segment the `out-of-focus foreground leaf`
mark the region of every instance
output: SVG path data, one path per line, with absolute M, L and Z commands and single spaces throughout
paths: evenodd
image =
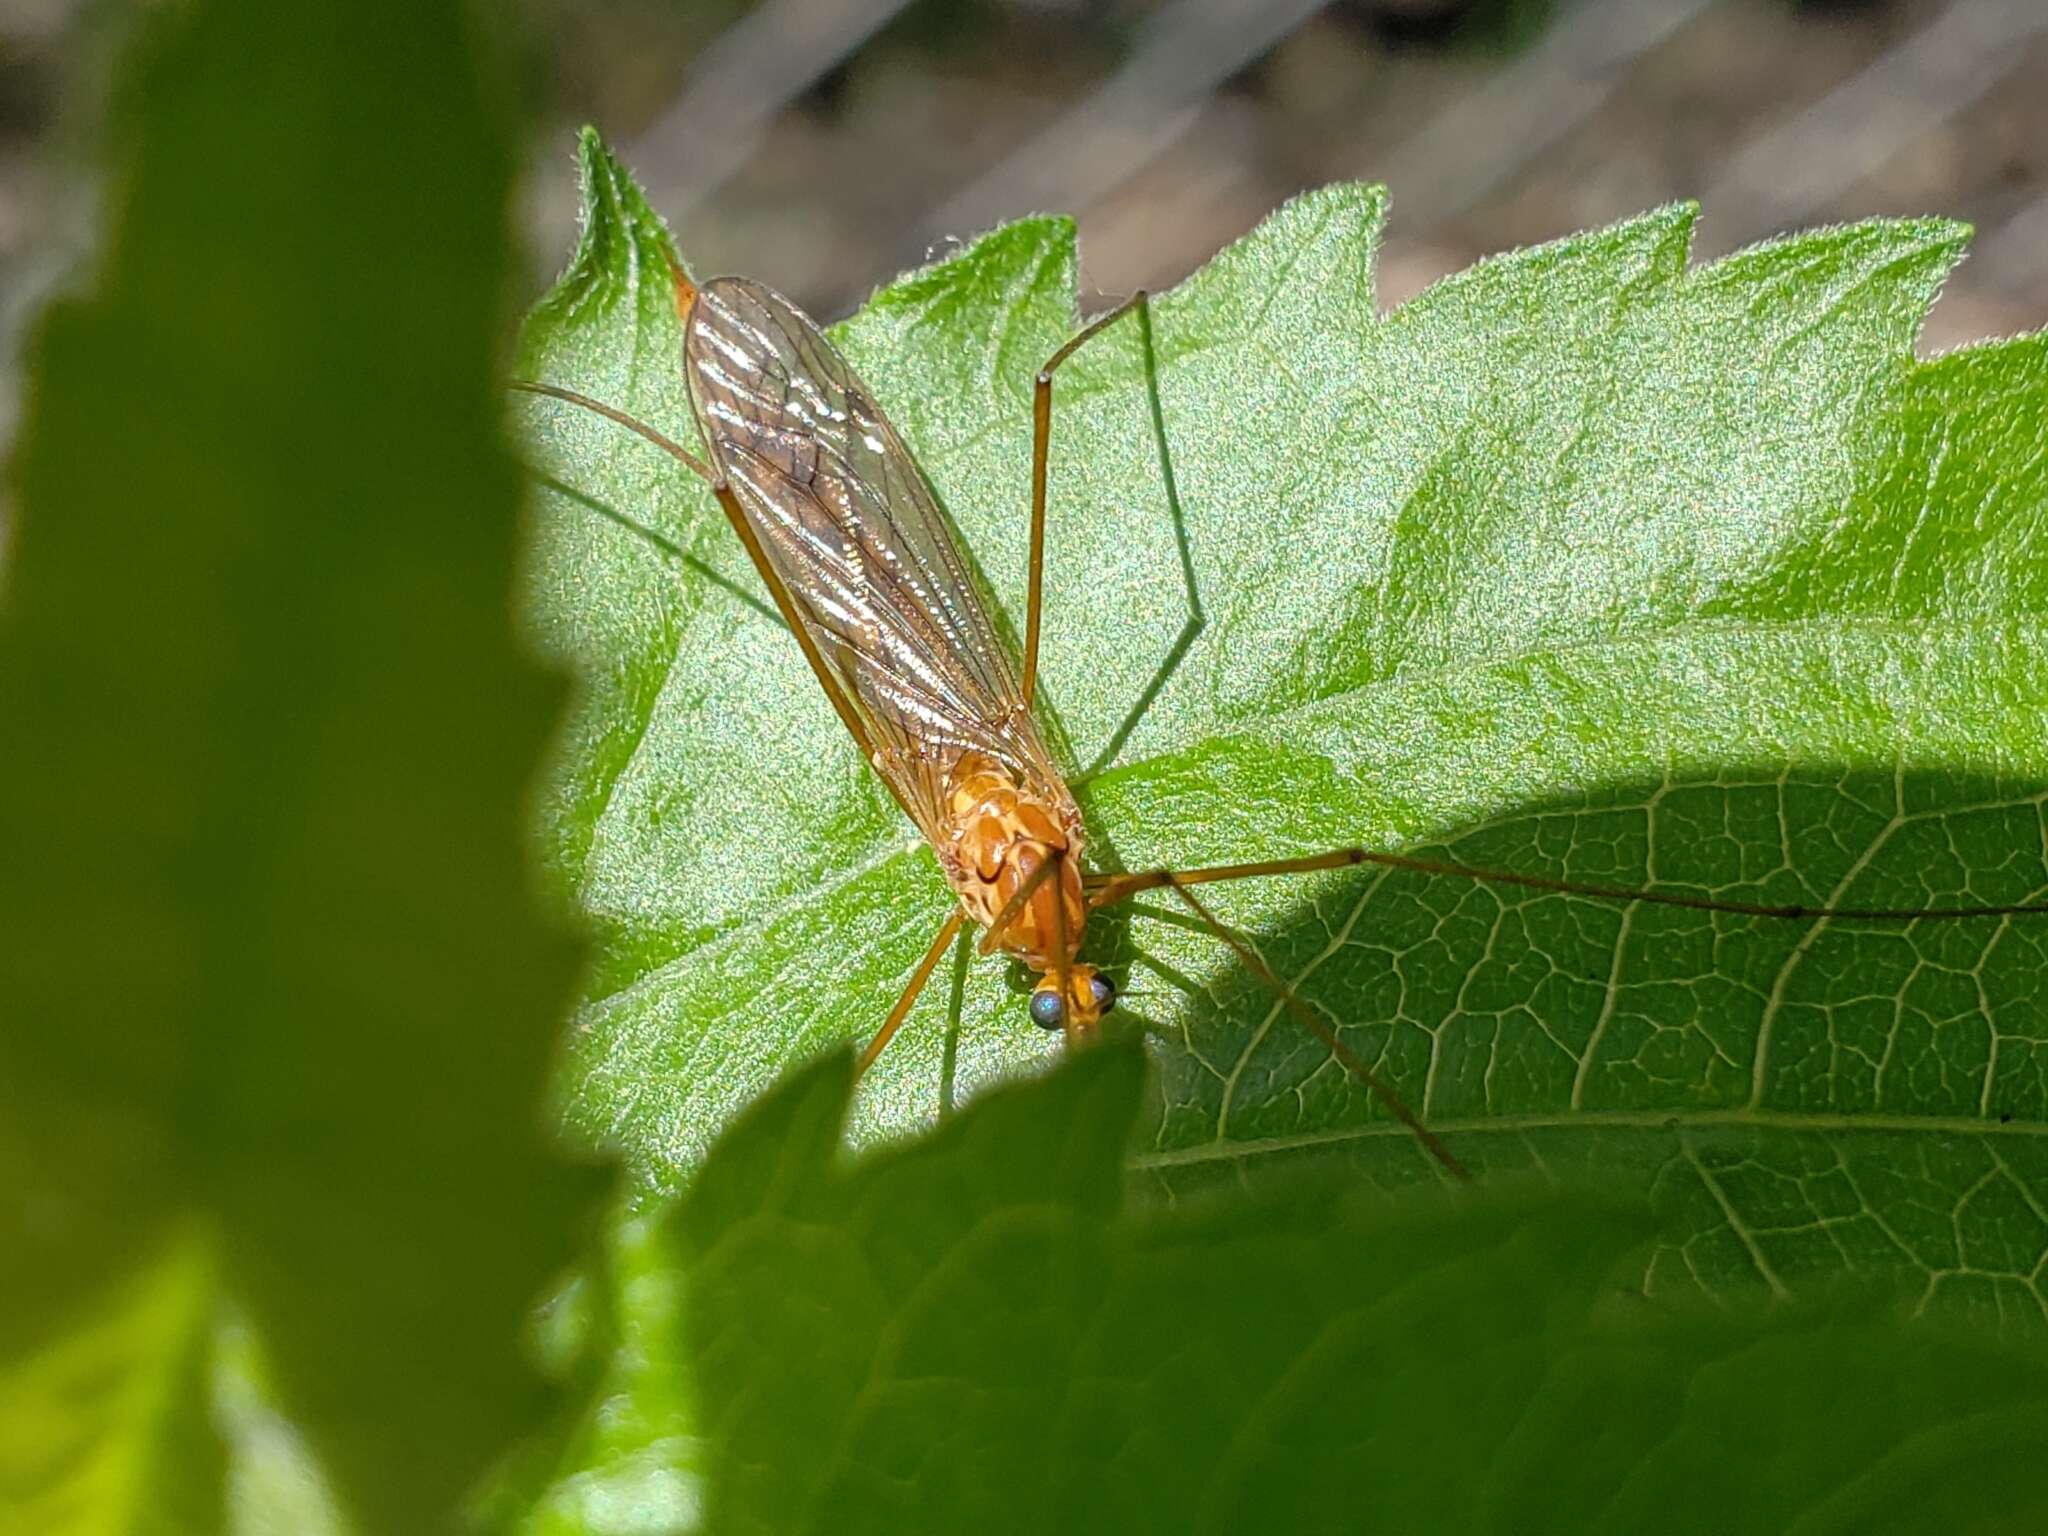
M 0 623 L 0 930 L 0 1156 L 5 1528 L 56 1532 L 205 1528 L 220 1511 L 216 1422 L 237 1433 L 263 1419 L 246 1392 L 263 1381 L 365 1531 L 439 1528 L 479 1473 L 546 1405 L 517 1348 L 524 1311 L 566 1260 L 589 1181 L 547 1150 L 535 1114 L 574 954 L 529 908 L 520 803 L 559 691 L 518 654 L 505 607 L 520 484 L 502 440 L 498 345 L 508 274 L 509 126 L 498 86 L 453 0 L 195 0 L 149 18 L 112 137 L 105 256 L 87 297 L 55 308 L 36 347 L 15 484 L 21 516 Z M 277 1502 L 241 1467 L 237 1495 Z
M 2035 1529 L 2048 1514 L 2048 1358 L 1889 1319 L 1881 1308 L 1730 1310 L 1649 1301 L 1616 1279 L 1641 1272 L 1642 1218 L 1524 1185 L 1459 1199 L 1378 1196 L 1345 1178 L 1148 1217 L 1123 1210 L 1125 1142 L 1141 1091 L 1138 1053 L 1114 1048 L 1082 1057 L 1041 1082 L 988 1095 L 923 1142 L 848 1166 L 837 1141 L 851 1083 L 845 1056 L 800 1073 L 751 1110 L 709 1157 L 679 1222 L 711 1457 L 710 1526 L 723 1532 L 1048 1531 L 1987 1531 Z
M 2040 901 L 2047 893 L 2048 337 L 1913 361 L 1914 331 L 1964 237 L 1944 221 L 1886 221 L 1805 235 L 1689 270 L 1690 210 L 1674 209 L 1478 265 L 1382 318 L 1371 295 L 1382 195 L 1340 186 L 1295 200 L 1173 292 L 1089 345 L 1058 375 L 1043 698 L 1082 782 L 1098 863 L 1185 865 L 1447 839 L 1468 864 L 1756 902 L 1911 907 Z M 1376 871 L 1214 888 L 1216 905 L 1476 1168 L 1594 1169 L 1657 1200 L 1673 1224 L 1652 1284 L 1723 1294 L 1796 1290 L 1805 1276 L 1867 1271 L 1929 1304 L 2039 1320 L 2048 1230 L 2047 919 L 1858 926 L 1711 915 Z M 931 859 L 850 746 L 708 496 L 645 443 L 570 407 L 537 402 L 529 415 L 551 479 L 531 579 L 536 626 L 585 681 L 545 814 L 561 882 L 603 938 L 563 1095 L 574 1134 L 624 1148 L 652 1187 L 678 1186 L 722 1120 L 791 1058 L 875 1027 L 950 902 Z M 1072 227 L 1035 219 L 887 288 L 835 332 L 922 461 L 1009 617 L 1021 617 L 1031 376 L 1075 324 Z M 1089 936 L 1158 1028 L 1159 1100 L 1138 1161 L 1176 1189 L 1336 1155 L 1377 1183 L 1430 1176 L 1412 1142 L 1219 944 L 1162 901 Z M 679 369 L 666 232 L 604 146 L 585 138 L 586 234 L 566 274 L 530 319 L 521 366 L 695 439 Z M 950 1097 L 1048 1055 L 1001 963 L 939 975 L 856 1101 L 859 1134 L 929 1125 Z

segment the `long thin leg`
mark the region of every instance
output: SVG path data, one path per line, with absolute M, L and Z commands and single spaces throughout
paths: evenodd
M 877 1033 L 863 1052 L 856 1066 L 856 1080 L 865 1073 L 896 1033 L 927 983 L 932 972 L 960 930 L 964 914 L 957 906 L 941 926 L 902 994 Z
M 1640 902 L 1696 910 L 1783 919 L 1827 919 L 1872 922 L 1904 922 L 1925 919 L 1985 918 L 2048 913 L 2048 904 L 1991 905 L 1961 908 L 1827 908 L 1792 904 L 1776 905 L 1698 897 L 1677 893 L 1576 882 L 1523 873 L 1485 869 L 1361 848 L 1348 848 L 1317 855 L 1176 871 L 1162 869 L 1090 877 L 1089 911 L 1118 903 L 1145 890 L 1325 870 L 1363 864 L 1622 902 Z
M 1443 1167 L 1460 1181 L 1470 1182 L 1470 1172 L 1365 1062 L 1349 1049 L 1249 945 L 1213 915 L 1178 879 L 1169 872 L 1158 883 L 1168 888 L 1276 994 L 1282 1003 L 1331 1051 L 1336 1060 L 1362 1082 L 1389 1109 Z
M 617 408 L 578 392 L 550 384 L 514 379 L 507 384 L 510 389 L 572 404 L 602 417 L 638 435 L 687 467 L 715 488 L 720 482 L 705 463 L 656 429 Z
M 1035 892 L 1052 874 L 1056 868 L 1055 861 L 1048 859 L 1041 864 L 1006 902 L 988 926 L 979 943 L 979 952 L 985 955 L 993 952 L 1001 944 L 1001 938 Z
M 1026 621 L 1021 695 L 1028 709 L 1035 697 L 1043 591 L 1043 557 L 1046 514 L 1053 374 L 1080 347 L 1118 319 L 1145 302 L 1147 293 L 1140 288 L 1122 303 L 1096 319 L 1058 349 L 1040 370 L 1035 381 L 1031 516 Z

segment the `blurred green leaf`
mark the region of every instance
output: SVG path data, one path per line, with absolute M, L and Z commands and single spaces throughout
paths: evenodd
M 585 1410 L 550 1449 L 552 1456 L 502 1492 L 499 1509 L 523 1536 L 681 1533 L 702 1529 L 704 1456 L 695 1370 L 685 1349 L 682 1324 L 690 1289 L 687 1276 L 665 1224 L 651 1212 L 626 1212 L 616 1223 L 602 1261 L 580 1276 L 549 1308 L 549 1352 L 561 1371 L 582 1374 Z
M 342 1511 L 334 1488 L 302 1431 L 281 1409 L 274 1372 L 258 1337 L 244 1319 L 232 1313 L 214 1332 L 211 1419 L 227 1444 L 229 1529 L 237 1536 L 351 1536 L 353 1528 Z
M 165 1456 L 158 1418 L 124 1409 L 139 1390 L 201 1389 L 206 1353 L 231 1311 L 259 1349 L 277 1400 L 366 1531 L 439 1528 L 476 1477 L 547 1405 L 517 1346 L 523 1313 L 564 1263 L 593 1184 L 546 1148 L 535 1116 L 575 952 L 533 913 L 521 831 L 523 791 L 560 694 L 519 652 L 505 612 L 520 483 L 502 439 L 499 344 L 507 293 L 511 125 L 468 6 L 393 0 L 288 6 L 197 0 L 150 17 L 126 76 L 107 180 L 108 234 L 90 295 L 55 307 L 35 349 L 15 487 L 21 512 L 0 628 L 0 870 L 4 1313 L 0 1374 L 51 1445 L 76 1442 L 131 1481 L 120 1499 L 66 1502 L 67 1457 L 10 1472 L 8 1493 L 43 1502 L 41 1530 L 105 1531 L 173 1526 L 182 1476 L 205 1482 L 205 1462 Z M 207 1408 L 179 1406 L 181 1432 L 211 1438 Z M 250 1422 L 229 1382 L 220 1409 L 235 1435 Z M 49 1366 L 92 1355 L 107 1368 L 79 1376 Z
M 1688 270 L 1688 208 L 1479 264 L 1382 319 L 1371 295 L 1382 195 L 1341 186 L 1296 199 L 1172 293 L 1084 349 L 1058 377 L 1044 682 L 1047 714 L 1080 773 L 1098 863 L 1185 866 L 1360 845 L 1432 846 L 1474 865 L 1768 902 L 1912 907 L 2039 900 L 2046 892 L 2048 337 L 1913 362 L 1919 317 L 1963 247 L 1959 225 L 1893 220 L 1813 233 Z M 1216 888 L 1216 905 L 1480 1169 L 1587 1167 L 1656 1198 L 1678 1236 L 1649 1263 L 1653 1288 L 1792 1291 L 1806 1275 L 1869 1270 L 1923 1301 L 2039 1320 L 2048 1228 L 2048 1082 L 2039 1041 L 2048 927 L 2025 920 L 1866 927 L 1715 916 L 1372 871 Z M 931 859 L 850 747 L 709 498 L 646 444 L 572 408 L 539 402 L 526 415 L 548 480 L 528 586 L 536 633 L 583 681 L 545 815 L 564 894 L 602 936 L 562 1093 L 574 1135 L 624 1149 L 650 1187 L 678 1187 L 724 1119 L 788 1062 L 876 1026 L 950 901 Z M 1035 219 L 887 288 L 835 332 L 918 454 L 1013 624 L 1022 592 L 1031 376 L 1074 325 L 1072 227 Z M 1431 1176 L 1416 1147 L 1228 955 L 1166 903 L 1090 931 L 1156 1029 L 1160 1092 L 1137 1162 L 1170 1190 L 1333 1156 L 1385 1184 Z M 564 278 L 528 321 L 521 368 L 611 401 L 690 442 L 663 227 L 601 143 L 585 137 L 586 234 Z M 992 961 L 939 976 L 856 1100 L 856 1135 L 900 1132 L 1057 1049 L 1025 1023 L 1015 977 Z
M 14 1346 L 0 1379 L 0 1509 L 8 1514 L 8 1530 L 24 1532 L 208 1532 L 219 1528 L 224 1507 L 223 1456 L 210 1426 L 206 1366 L 212 1336 L 213 1278 L 204 1244 L 188 1233 L 168 1238 L 159 1250 L 95 1291 L 63 1330 Z
M 1123 1157 L 1142 1078 L 1136 1051 L 1092 1051 L 1039 1082 L 990 1094 L 922 1143 L 846 1166 L 836 1140 L 851 1084 L 846 1055 L 801 1072 L 744 1115 L 711 1155 L 683 1209 L 695 1301 L 690 1316 L 712 1454 L 711 1521 L 719 1531 L 1642 1531 L 2030 1530 L 2048 1515 L 2048 1358 L 1896 1323 L 1869 1303 L 1832 1312 L 1665 1307 L 1617 1285 L 1646 1229 L 1640 1213 L 1513 1185 L 1478 1196 L 1385 1199 L 1346 1179 L 1147 1217 L 1122 1211 Z

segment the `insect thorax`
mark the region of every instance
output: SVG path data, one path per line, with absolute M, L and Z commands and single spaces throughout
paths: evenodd
M 1063 855 L 1063 867 L 1058 877 L 1046 879 L 1007 926 L 998 946 L 1042 971 L 1053 965 L 1056 940 L 1055 890 L 1066 907 L 1068 955 L 1078 948 L 1086 914 L 1078 865 L 1082 842 L 1078 813 L 1070 803 L 1051 803 L 1023 787 L 1008 767 L 981 752 L 964 753 L 947 776 L 945 802 L 952 835 L 939 849 L 942 867 L 969 916 L 986 929 L 1048 858 Z

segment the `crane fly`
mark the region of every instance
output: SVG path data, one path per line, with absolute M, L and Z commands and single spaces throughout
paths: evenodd
M 1890 922 L 2048 912 L 2041 904 L 1932 909 L 1856 909 L 1760 904 L 1559 880 L 1354 847 L 1314 855 L 1196 869 L 1084 874 L 1084 820 L 1033 718 L 1039 649 L 1053 376 L 1088 341 L 1146 303 L 1142 290 L 1091 322 L 1055 352 L 1035 378 L 1026 626 L 1018 666 L 985 608 L 963 553 L 923 474 L 868 389 L 821 329 L 792 302 L 750 279 L 722 276 L 698 286 L 674 270 L 685 379 L 703 458 L 620 410 L 560 385 L 517 380 L 513 387 L 593 411 L 652 443 L 707 482 L 844 726 L 891 794 L 925 838 L 957 900 L 858 1062 L 864 1072 L 893 1037 L 967 919 L 981 927 L 980 952 L 1006 952 L 1039 975 L 1027 1012 L 1074 1047 L 1095 1039 L 1117 996 L 1113 982 L 1079 957 L 1091 914 L 1148 890 L 1169 890 L 1459 1179 L 1465 1168 L 1407 1106 L 1191 888 L 1200 884 L 1371 865 L 1555 892 L 1769 918 Z

